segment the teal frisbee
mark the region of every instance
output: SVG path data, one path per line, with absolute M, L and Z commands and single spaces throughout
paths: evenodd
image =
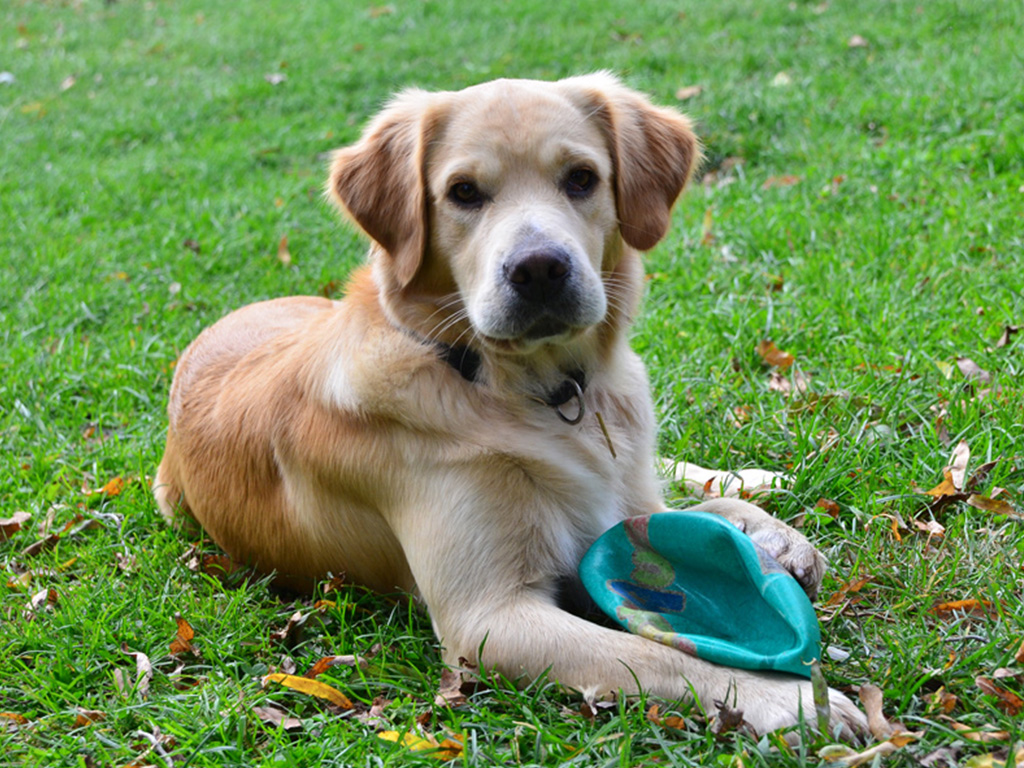
M 601 535 L 580 562 L 579 575 L 590 596 L 606 614 L 630 632 L 669 645 L 681 651 L 721 665 L 752 670 L 774 670 L 810 677 L 810 662 L 820 658 L 820 631 L 814 609 L 799 583 L 751 539 L 722 517 L 705 512 L 684 511 L 629 518 Z

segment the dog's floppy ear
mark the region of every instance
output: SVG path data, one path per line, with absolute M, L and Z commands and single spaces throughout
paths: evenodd
M 561 80 L 578 101 L 582 97 L 584 107 L 600 122 L 607 136 L 615 170 L 615 195 L 622 236 L 627 244 L 642 251 L 652 248 L 667 232 L 673 205 L 701 158 L 700 148 L 690 120 L 674 110 L 654 106 L 643 95 L 623 86 L 617 78 L 606 72 Z
M 420 266 L 428 240 L 426 203 L 425 150 L 432 132 L 439 119 L 436 101 L 431 94 L 413 89 L 401 93 L 372 121 L 356 144 L 337 151 L 333 156 L 327 190 L 328 196 L 346 212 L 390 256 L 393 273 L 399 287 L 405 287 L 412 280 Z

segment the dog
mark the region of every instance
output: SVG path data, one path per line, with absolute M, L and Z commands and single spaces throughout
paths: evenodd
M 645 283 L 640 255 L 666 235 L 673 206 L 702 155 L 690 121 L 674 110 L 659 107 L 606 72 L 549 82 L 504 79 L 453 92 L 403 91 L 369 124 L 358 143 L 333 154 L 326 194 L 373 240 L 367 265 L 353 273 L 342 301 L 310 297 L 275 298 L 237 310 L 202 332 L 179 359 L 170 392 L 166 449 L 154 485 L 158 507 L 166 518 L 192 517 L 232 557 L 301 590 L 331 572 L 381 592 L 407 591 L 424 602 L 448 664 L 464 658 L 519 682 L 547 676 L 586 695 L 645 692 L 670 700 L 728 701 L 760 733 L 815 719 L 811 683 L 790 677 L 720 667 L 666 646 L 582 619 L 576 567 L 597 536 L 624 518 L 664 510 L 655 456 L 655 419 L 645 368 L 626 340 Z M 821 579 L 825 562 L 802 535 L 748 502 L 723 497 L 699 505 L 736 523 L 796 575 L 812 595 Z M 831 690 L 832 725 L 862 731 L 865 718 L 844 695 Z M 680 473 L 700 484 L 717 473 L 687 464 Z

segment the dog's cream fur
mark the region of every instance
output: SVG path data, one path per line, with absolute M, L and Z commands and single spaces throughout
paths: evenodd
M 700 155 L 688 119 L 656 106 L 606 74 L 553 82 L 499 81 L 451 93 L 403 92 L 377 117 L 357 144 L 335 154 L 328 193 L 374 239 L 369 265 L 352 276 L 344 301 L 287 297 L 239 309 L 202 333 L 179 360 L 170 396 L 167 448 L 156 481 L 156 498 L 165 516 L 189 512 L 232 557 L 301 588 L 331 571 L 383 592 L 405 589 L 425 601 L 448 662 L 464 657 L 520 680 L 544 674 L 586 693 L 645 690 L 660 697 L 729 701 L 761 732 L 814 718 L 810 684 L 793 678 L 722 668 L 646 639 L 593 624 L 557 606 L 557 587 L 572 576 L 584 551 L 602 532 L 624 517 L 663 510 L 654 456 L 655 421 L 644 366 L 627 345 L 628 328 L 642 294 L 643 272 L 638 252 L 654 247 L 669 227 L 671 208 Z M 775 554 L 814 593 L 824 562 L 802 536 L 746 502 L 721 498 L 703 507 L 727 516 Z M 584 374 L 586 417 L 577 425 L 566 424 L 544 400 L 572 371 Z M 468 345 L 482 361 L 477 375 L 466 377 L 441 359 L 436 342 Z M 859 729 L 864 719 L 845 696 L 831 692 L 833 719 Z M 704 483 L 709 471 L 686 465 L 681 473 Z M 561 407 L 567 415 L 578 406 L 574 398 Z

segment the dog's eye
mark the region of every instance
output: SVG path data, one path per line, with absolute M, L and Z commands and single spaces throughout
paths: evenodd
M 570 172 L 566 179 L 566 192 L 570 197 L 581 198 L 588 196 L 595 188 L 598 180 L 596 174 L 591 170 L 584 168 L 579 168 Z
M 484 200 L 482 194 L 478 188 L 474 183 L 467 181 L 461 181 L 452 185 L 448 193 L 448 197 L 452 202 L 461 207 L 470 208 L 478 208 L 482 206 Z

